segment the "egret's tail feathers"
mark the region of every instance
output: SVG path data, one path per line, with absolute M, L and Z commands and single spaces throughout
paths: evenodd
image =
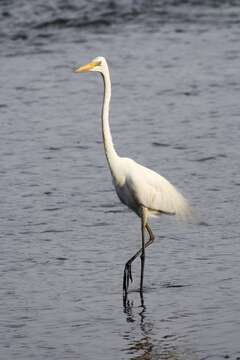
M 187 221 L 187 220 L 192 218 L 193 216 L 193 212 L 192 208 L 187 200 L 180 194 L 182 198 L 180 203 L 176 212 L 176 216 L 178 220 Z
M 163 198 L 165 205 L 165 210 L 168 210 L 169 213 L 176 216 L 177 219 L 180 220 L 185 221 L 192 217 L 193 212 L 191 207 L 187 199 L 174 187 L 170 187 L 168 192 L 165 193 L 165 198 L 163 194 Z
M 176 198 L 174 204 L 171 204 L 171 212 L 170 210 L 168 211 L 161 209 L 162 210 L 157 210 L 149 208 L 150 215 L 154 217 L 157 217 L 163 214 L 164 215 L 176 216 L 177 220 L 180 221 L 185 221 L 189 220 L 193 218 L 193 212 L 191 207 L 186 199 L 180 194 L 179 194 L 181 197 L 181 201 L 177 202 L 176 203 Z

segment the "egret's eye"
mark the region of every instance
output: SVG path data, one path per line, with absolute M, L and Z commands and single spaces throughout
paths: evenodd
M 94 65 L 96 66 L 100 66 L 101 65 L 101 61 L 94 61 Z

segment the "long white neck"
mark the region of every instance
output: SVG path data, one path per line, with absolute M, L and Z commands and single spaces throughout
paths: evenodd
M 111 83 L 109 71 L 107 66 L 107 64 L 102 73 L 104 84 L 104 95 L 102 111 L 102 131 L 104 147 L 106 156 L 112 175 L 114 175 L 114 166 L 116 163 L 116 161 L 119 157 L 116 152 L 112 141 L 112 138 L 110 130 L 109 121 L 109 110 L 111 95 Z

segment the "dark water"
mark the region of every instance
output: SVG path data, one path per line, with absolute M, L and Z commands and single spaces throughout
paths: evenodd
M 1 85 L 0 108 L 1 117 L 0 148 L 1 200 L 0 303 L 0 359 L 82 359 L 131 359 L 146 360 L 169 359 L 240 359 L 240 307 L 239 225 L 240 81 L 240 8 L 238 1 L 123 1 L 119 4 L 114 1 L 65 1 L 22 1 L 0 1 L 0 73 Z M 98 55 L 107 56 L 112 71 L 113 95 L 111 110 L 111 126 L 116 147 L 121 155 L 131 157 L 165 175 L 188 196 L 199 217 L 197 224 L 178 225 L 171 217 L 151 222 L 157 240 L 147 252 L 144 303 L 143 307 L 138 293 L 140 264 L 136 262 L 127 309 L 122 306 L 122 274 L 124 262 L 140 247 L 140 221 L 120 204 L 113 190 L 103 151 L 100 124 L 102 84 L 97 74 L 72 75 L 72 65 L 85 63 Z

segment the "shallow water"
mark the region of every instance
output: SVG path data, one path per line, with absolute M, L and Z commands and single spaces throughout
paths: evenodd
M 239 280 L 239 204 L 240 62 L 240 31 L 238 19 L 240 8 L 232 2 L 205 2 L 201 5 L 191 2 L 151 2 L 151 7 L 145 1 L 123 2 L 121 6 L 113 2 L 63 2 L 54 0 L 46 7 L 37 2 L 33 5 L 26 1 L 1 1 L 0 32 L 1 51 L 0 74 L 2 85 L 0 101 L 1 122 L 0 161 L 1 184 L 0 191 L 1 209 L 0 296 L 0 359 L 153 359 L 240 359 L 239 333 L 240 329 Z M 151 222 L 157 240 L 147 251 L 144 300 L 143 304 L 138 293 L 140 265 L 137 261 L 133 268 L 134 279 L 126 308 L 122 302 L 122 274 L 124 263 L 140 246 L 140 221 L 120 203 L 114 192 L 103 151 L 100 124 L 102 81 L 97 74 L 73 75 L 72 66 L 86 62 L 98 55 L 104 55 L 109 60 L 113 86 L 111 110 L 111 127 L 116 148 L 120 155 L 131 157 L 163 174 L 187 195 L 197 214 L 197 223 L 179 224 L 167 216 Z

